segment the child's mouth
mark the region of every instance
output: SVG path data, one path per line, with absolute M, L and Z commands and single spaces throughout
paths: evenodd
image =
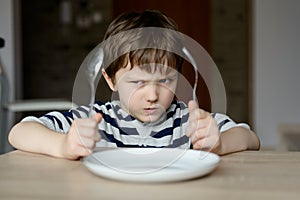
M 151 115 L 155 113 L 157 110 L 157 108 L 146 108 L 144 109 L 147 115 Z

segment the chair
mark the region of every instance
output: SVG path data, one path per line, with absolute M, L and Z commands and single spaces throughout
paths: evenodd
M 12 150 L 12 148 L 9 144 L 7 139 L 9 131 L 12 126 L 15 122 L 13 118 L 14 113 L 22 112 L 35 111 L 43 111 L 60 110 L 58 111 L 68 110 L 72 108 L 76 105 L 70 101 L 62 99 L 38 99 L 22 100 L 18 100 L 11 102 L 8 100 L 9 92 L 9 83 L 5 74 L 4 68 L 2 67 L 1 58 L 0 56 L 0 154 Z M 5 46 L 5 42 L 3 38 L 0 38 L 0 49 Z
M 283 123 L 278 125 L 279 135 L 279 143 L 277 149 L 277 150 L 282 151 L 300 151 L 300 124 L 298 123 Z

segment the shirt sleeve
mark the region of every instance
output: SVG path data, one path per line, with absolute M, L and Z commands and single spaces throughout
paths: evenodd
M 33 116 L 26 117 L 21 121 L 23 122 L 28 121 L 32 121 L 37 122 L 56 132 L 66 133 L 70 130 L 71 125 L 76 118 L 86 118 L 88 117 L 89 107 L 83 106 L 81 106 L 75 109 L 72 109 L 66 112 L 60 112 L 56 111 L 50 112 L 38 118 Z M 98 106 L 98 104 L 93 105 L 95 109 L 98 108 L 100 109 L 101 102 L 100 101 Z
M 23 122 L 27 122 L 31 121 L 39 123 L 54 131 L 63 133 L 67 133 L 69 130 L 73 120 L 75 119 L 73 118 L 68 118 L 68 115 L 64 115 L 64 113 L 62 113 L 54 111 L 54 112 L 47 113 L 47 114 L 43 116 L 38 118 L 39 117 L 30 116 L 26 117 L 21 121 Z
M 247 129 L 250 129 L 249 125 L 245 123 L 236 123 L 230 118 L 226 115 L 218 113 L 213 113 L 212 115 L 213 117 L 216 121 L 219 128 L 220 132 L 223 132 L 228 130 L 234 127 L 243 127 Z

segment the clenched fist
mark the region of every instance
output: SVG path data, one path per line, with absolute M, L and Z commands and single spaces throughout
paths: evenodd
M 193 146 L 193 149 L 200 150 L 208 151 L 216 153 L 220 150 L 221 146 L 220 137 L 220 132 L 218 128 L 217 123 L 210 113 L 203 110 L 199 108 L 197 103 L 194 101 L 190 101 L 188 105 L 189 113 L 189 120 L 188 118 L 189 123 L 188 127 L 186 131 L 186 134 L 190 139 Z

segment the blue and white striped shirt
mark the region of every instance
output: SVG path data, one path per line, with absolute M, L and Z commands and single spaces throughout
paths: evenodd
M 122 109 L 119 100 L 105 103 L 98 102 L 94 104 L 94 111 L 102 114 L 103 118 L 99 125 L 99 132 L 102 138 L 101 141 L 96 144 L 97 147 L 166 147 L 187 148 L 189 144 L 188 137 L 184 134 L 188 125 L 188 119 L 189 113 L 186 104 L 180 101 L 174 101 L 161 119 L 153 123 L 144 123 L 136 119 L 123 110 Z M 82 106 L 64 113 L 53 111 L 39 118 L 31 116 L 23 119 L 22 121 L 35 121 L 40 123 L 54 131 L 65 133 L 68 132 L 72 123 L 75 118 L 87 118 L 89 108 L 86 106 Z M 237 124 L 227 116 L 219 113 L 212 113 L 213 118 L 215 119 L 221 132 L 225 131 L 233 127 L 240 126 L 247 128 L 250 127 L 246 124 Z

